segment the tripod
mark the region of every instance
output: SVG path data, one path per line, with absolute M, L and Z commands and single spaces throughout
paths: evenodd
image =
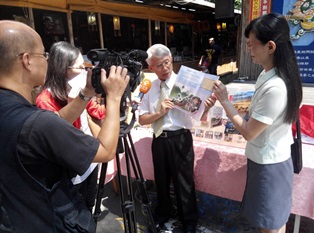
M 126 123 L 122 123 L 120 126 L 120 133 L 118 142 L 118 146 L 116 154 L 116 159 L 118 171 L 118 178 L 120 197 L 120 201 L 122 212 L 125 229 L 125 233 L 137 233 L 136 215 L 134 201 L 134 196 L 132 187 L 131 174 L 131 165 L 140 191 L 143 205 L 146 208 L 150 222 L 152 232 L 157 233 L 153 217 L 151 210 L 151 203 L 149 200 L 148 195 L 146 191 L 146 182 L 143 176 L 138 159 L 134 145 L 129 130 L 130 126 Z M 99 216 L 101 213 L 100 207 L 102 195 L 104 187 L 104 183 L 107 165 L 103 163 L 102 165 L 98 191 L 97 195 L 94 215 L 94 219 L 97 223 Z M 123 189 L 123 185 L 121 177 L 121 168 L 120 163 L 119 154 L 124 152 L 124 155 L 126 163 L 126 172 L 127 194 L 124 193 Z

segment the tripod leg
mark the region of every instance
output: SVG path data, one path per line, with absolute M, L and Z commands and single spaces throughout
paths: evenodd
M 153 233 L 157 233 L 157 231 L 153 216 L 151 210 L 151 203 L 148 196 L 146 188 L 146 181 L 143 176 L 138 158 L 133 141 L 131 136 L 130 133 L 127 134 L 129 142 L 131 146 L 132 152 L 133 153 L 129 152 L 130 156 L 130 160 L 132 161 L 133 169 L 135 176 L 137 180 L 137 184 L 140 190 L 142 199 L 142 203 L 143 205 L 146 209 L 149 216 L 151 226 Z M 130 149 L 128 146 L 128 150 L 130 151 Z
M 96 200 L 95 208 L 93 216 L 96 223 L 97 224 L 98 219 L 101 213 L 101 209 L 100 207 L 103 193 L 104 189 L 106 173 L 107 169 L 107 163 L 102 163 L 101 166 L 101 171 L 100 176 L 97 193 Z
M 140 188 L 142 199 L 143 197 L 142 203 L 147 209 L 149 216 L 151 230 L 153 233 L 157 233 L 157 230 L 154 221 L 148 196 L 146 190 L 145 180 L 144 180 L 133 142 L 130 133 L 120 132 L 118 147 L 116 157 L 117 166 L 118 170 L 118 179 L 120 195 L 122 214 L 125 228 L 125 232 L 133 233 L 137 233 L 137 226 L 134 201 L 134 196 L 132 188 L 131 174 L 130 169 L 130 165 L 132 166 L 137 182 L 139 188 Z M 123 192 L 123 188 L 121 176 L 121 170 L 119 153 L 124 153 L 126 165 L 126 173 L 127 188 L 128 196 L 129 200 L 125 200 L 125 196 Z
M 129 200 L 128 204 L 129 208 L 125 210 L 128 214 L 129 220 L 130 220 L 129 225 L 130 229 L 131 227 L 135 233 L 137 232 L 137 226 L 135 210 L 134 199 L 134 195 L 132 187 L 132 179 L 131 177 L 130 162 L 132 166 L 132 158 L 127 140 L 127 138 L 125 134 L 123 138 L 123 143 L 125 151 L 125 157 L 127 172 L 127 188 Z
M 129 200 L 126 200 L 125 194 L 124 191 L 122 181 L 121 169 L 119 157 L 119 153 L 117 151 L 117 159 L 116 159 L 118 171 L 118 177 L 119 189 L 121 206 L 124 224 L 125 228 L 125 232 L 130 232 L 135 233 L 137 232 L 137 228 L 135 216 L 134 211 L 134 204 L 133 200 L 131 182 L 130 177 L 131 176 L 127 175 L 127 189 Z M 127 152 L 125 152 L 127 174 L 129 174 L 129 163 L 128 156 Z M 123 141 L 120 141 L 120 137 L 119 141 L 123 147 L 122 142 Z

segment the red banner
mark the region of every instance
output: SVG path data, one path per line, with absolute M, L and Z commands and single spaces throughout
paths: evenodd
M 271 0 L 250 0 L 250 6 L 249 21 L 250 21 L 262 15 L 269 13 L 271 10 Z

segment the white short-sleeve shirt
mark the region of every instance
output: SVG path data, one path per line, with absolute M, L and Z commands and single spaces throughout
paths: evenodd
M 252 99 L 249 110 L 249 115 L 256 120 L 268 125 L 268 127 L 259 135 L 254 139 L 247 142 L 245 154 L 250 160 L 260 164 L 271 164 L 286 161 L 290 156 L 290 146 L 293 141 L 291 125 L 284 122 L 285 113 L 287 102 L 287 90 L 284 82 L 277 74 L 275 67 L 267 72 L 263 71 L 258 78 L 255 87 L 255 93 Z
M 173 108 L 164 116 L 163 130 L 168 130 L 172 131 L 184 128 L 187 129 L 191 129 L 193 125 L 191 116 L 177 109 Z M 151 89 L 144 96 L 142 100 L 141 104 L 139 108 L 139 116 L 147 113 L 155 113 L 156 111 L 157 104 L 160 94 L 160 85 L 161 81 L 157 78 L 153 79 Z M 171 77 L 165 81 L 167 87 L 168 97 L 175 82 L 177 76 L 173 71 Z M 154 122 L 152 125 L 153 126 Z

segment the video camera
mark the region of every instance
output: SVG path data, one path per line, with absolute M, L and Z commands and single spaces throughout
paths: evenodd
M 126 91 L 122 97 L 120 105 L 120 121 L 124 121 L 126 118 L 125 114 L 126 106 L 127 91 L 134 92 L 137 87 L 141 81 L 141 71 L 143 66 L 141 62 L 145 60 L 148 56 L 146 52 L 141 50 L 132 50 L 129 52 L 120 52 L 110 51 L 107 49 L 91 49 L 87 54 L 87 58 L 92 61 L 93 65 L 94 65 L 98 62 L 97 66 L 92 69 L 92 74 L 91 81 L 92 85 L 95 89 L 95 92 L 105 97 L 105 92 L 101 84 L 101 70 L 102 68 L 106 70 L 107 78 L 110 72 L 110 68 L 112 65 L 116 66 L 120 66 L 124 67 L 128 69 L 128 75 L 130 76 L 130 80 L 128 86 L 129 90 Z
M 98 62 L 97 66 L 92 71 L 91 81 L 96 93 L 101 94 L 105 99 L 105 92 L 101 84 L 101 68 L 105 69 L 108 77 L 112 65 L 117 66 L 121 66 L 127 68 L 130 79 L 129 83 L 121 99 L 120 106 L 120 131 L 116 155 L 118 172 L 119 190 L 121 193 L 121 205 L 125 227 L 125 232 L 137 232 L 137 224 L 136 220 L 134 196 L 132 189 L 133 186 L 130 174 L 132 168 L 135 175 L 138 188 L 140 192 L 142 205 L 147 208 L 147 212 L 151 223 L 150 223 L 153 233 L 157 233 L 152 213 L 150 207 L 149 197 L 146 191 L 146 181 L 143 177 L 142 173 L 130 132 L 135 121 L 135 115 L 133 109 L 137 109 L 137 105 L 132 106 L 133 117 L 130 123 L 125 122 L 126 118 L 126 101 L 127 97 L 131 98 L 130 93 L 135 91 L 141 80 L 142 61 L 148 57 L 147 53 L 141 50 L 132 50 L 129 52 L 119 52 L 109 51 L 106 49 L 92 49 L 87 54 L 87 58 L 92 61 L 93 65 Z M 95 210 L 93 215 L 96 222 L 96 224 L 101 213 L 101 207 L 100 209 L 103 193 L 107 167 L 106 163 L 102 163 L 101 170 L 95 206 Z M 126 180 L 127 187 L 124 190 L 121 176 L 120 160 L 119 154 L 124 153 L 125 160 L 127 164 L 126 168 L 127 172 Z M 148 91 L 151 85 L 151 81 L 144 80 L 140 88 L 142 96 Z M 126 189 L 128 193 L 124 193 Z
M 128 74 L 130 77 L 129 86 L 132 93 L 140 83 L 140 76 L 142 68 L 142 64 L 141 61 L 145 60 L 148 56 L 146 52 L 141 50 L 132 50 L 128 53 L 124 51 L 122 52 L 109 51 L 108 49 L 91 49 L 87 54 L 87 58 L 94 63 L 99 61 L 97 67 L 93 68 L 92 73 L 92 84 L 95 89 L 96 93 L 101 94 L 105 93 L 103 88 L 101 84 L 101 70 L 102 68 L 106 70 L 107 75 L 109 75 L 111 65 L 126 67 L 128 70 Z

